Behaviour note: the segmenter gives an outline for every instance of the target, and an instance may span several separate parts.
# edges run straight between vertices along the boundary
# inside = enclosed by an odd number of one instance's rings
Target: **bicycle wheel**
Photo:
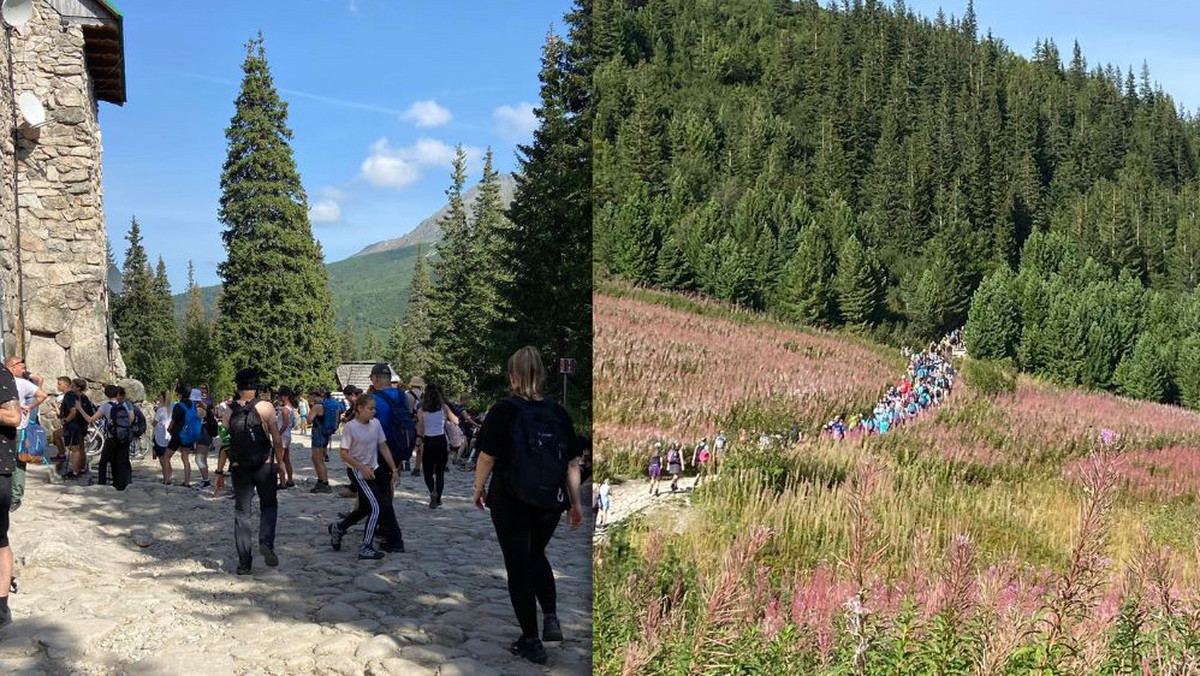
[[[130,446],[130,455],[132,459],[142,459],[150,452],[152,443],[148,435],[144,435],[136,440]]]
[[[103,449],[104,443],[104,435],[102,426],[98,422],[90,425],[85,439],[84,447],[87,457],[90,459],[98,457]]]

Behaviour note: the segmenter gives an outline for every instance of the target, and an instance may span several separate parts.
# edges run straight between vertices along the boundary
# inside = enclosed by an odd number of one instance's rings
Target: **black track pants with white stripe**
[[[360,520],[366,518],[366,530],[363,541],[364,546],[369,546],[373,544],[374,537],[380,521],[381,505],[386,501],[390,501],[389,489],[389,483],[377,474],[374,479],[366,480],[356,469],[348,468],[347,473],[351,482],[358,487],[358,498],[355,509],[339,524],[339,528],[344,532]]]

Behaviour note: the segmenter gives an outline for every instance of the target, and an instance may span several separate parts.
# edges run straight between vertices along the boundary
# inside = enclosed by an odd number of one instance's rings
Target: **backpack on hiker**
[[[185,413],[184,423],[179,432],[179,437],[180,443],[184,446],[192,446],[200,436],[202,431],[202,421],[193,402],[179,402],[175,405],[183,408]]]
[[[344,405],[331,397],[322,400],[322,406],[323,410],[321,423],[322,431],[326,437],[331,437],[337,430],[340,418],[345,410]]]
[[[119,403],[113,402],[110,408],[105,432],[108,439],[112,439],[124,444],[130,444],[138,435],[134,434],[134,406],[127,402]],[[144,435],[145,427],[145,422],[143,417],[141,431]]]
[[[229,436],[228,456],[232,464],[245,468],[259,468],[272,457],[273,447],[272,439],[263,426],[263,422],[255,407],[261,400],[256,397],[245,405],[235,401],[230,408],[228,432]]]
[[[415,446],[417,428],[416,419],[407,403],[407,396],[394,389],[388,389],[371,393],[376,399],[377,407],[380,400],[386,403],[389,413],[387,421],[380,420],[389,450],[394,458],[401,460],[409,459]]]
[[[503,476],[507,488],[516,499],[533,507],[546,510],[561,510],[567,503],[566,480],[569,457],[567,423],[562,420],[551,402],[529,402],[515,397],[509,400],[519,409],[512,432],[511,456]]]

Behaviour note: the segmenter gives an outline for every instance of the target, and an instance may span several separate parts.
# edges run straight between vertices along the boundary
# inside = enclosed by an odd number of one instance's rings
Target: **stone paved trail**
[[[690,496],[695,484],[695,477],[682,477],[679,483],[679,491],[675,493],[670,492],[670,478],[660,483],[660,494],[656,497],[649,492],[649,480],[642,479],[625,481],[612,486],[612,505],[608,517],[608,527],[614,526],[625,521],[639,513],[646,512],[652,518],[658,518],[658,514],[665,509],[671,509],[672,515],[669,520],[673,528],[678,528],[682,514],[690,503]],[[607,538],[608,528],[594,528],[593,540],[598,542]]]
[[[548,551],[558,579],[559,616],[567,640],[547,646],[551,662],[540,667],[511,656],[506,648],[519,633],[508,599],[503,565],[489,517],[470,505],[471,473],[449,469],[443,508],[430,511],[422,479],[405,474],[395,503],[408,551],[376,561],[356,560],[363,528],[352,529],[339,553],[331,551],[325,526],[354,502],[334,495],[310,495],[305,484],[279,493],[278,568],[267,568],[256,553],[253,576],[233,576],[237,560],[232,539],[233,500],[157,483],[157,460],[135,461],[134,483],[122,494],[109,487],[48,484],[45,469],[32,469],[24,505],[14,515],[11,532],[20,592],[10,597],[16,624],[0,631],[0,674],[159,675],[290,675],[294,674],[487,676],[495,674],[565,676],[591,674],[591,608],[590,517],[578,531],[568,530],[565,517]],[[293,446],[298,479],[312,477],[305,437],[297,435]],[[331,454],[331,474],[336,486],[346,484],[343,464]],[[177,458],[174,480],[182,478]]]

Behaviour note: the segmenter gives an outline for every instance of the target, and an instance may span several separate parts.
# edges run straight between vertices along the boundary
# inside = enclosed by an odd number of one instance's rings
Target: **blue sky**
[[[538,103],[540,51],[549,27],[559,30],[571,0],[524,2],[368,0],[165,2],[158,0],[119,0],[124,19],[128,102],[122,108],[102,102],[100,114],[104,146],[105,213],[118,264],[123,259],[130,216],[137,215],[152,261],[161,253],[168,266],[174,292],[184,290],[187,260],[194,260],[200,284],[217,284],[216,264],[225,257],[217,217],[220,172],[226,151],[224,131],[232,115],[247,41],[261,28],[275,83],[288,103],[295,155],[312,210],[314,231],[329,262],[345,258],[370,243],[403,234],[442,205],[449,180],[448,160],[454,144],[462,142],[476,159],[490,145],[502,172],[517,169],[515,146],[532,138],[532,106]],[[474,160],[470,182],[477,182],[481,161]]]
[[[1200,108],[1200,55],[1195,48],[1195,32],[1200,23],[1200,4],[1192,0],[1148,0],[1132,3],[1109,0],[975,0],[975,8],[980,36],[985,35],[988,28],[1015,52],[1029,57],[1037,39],[1053,38],[1064,59],[1070,60],[1073,43],[1077,38],[1090,68],[1097,64],[1113,63],[1123,71],[1132,65],[1136,77],[1144,60],[1148,63],[1152,78],[1190,112]],[[947,3],[933,0],[906,0],[907,6],[919,14],[932,17],[941,6],[947,15],[962,16],[967,5],[966,0]]]

